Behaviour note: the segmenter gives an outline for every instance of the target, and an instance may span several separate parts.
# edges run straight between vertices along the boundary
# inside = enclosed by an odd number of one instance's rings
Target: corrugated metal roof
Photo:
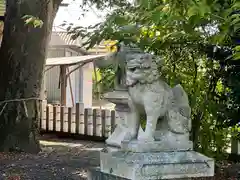
[[[63,40],[65,44],[70,45],[77,45],[81,46],[82,44],[80,40],[80,38],[72,39],[72,35],[74,34],[70,34],[66,32],[55,32],[61,39],[62,40]]]
[[[52,34],[51,38],[50,45],[73,45],[81,47],[84,51],[85,49],[82,45],[85,40],[79,37],[74,40],[72,39],[72,35],[74,34],[70,34],[64,31],[53,31]],[[99,53],[104,54],[102,53],[107,53],[108,51],[104,42],[101,43],[88,50],[87,51],[87,52],[92,53]]]
[[[4,0],[0,0],[0,16],[4,16],[6,9],[6,4],[5,6],[6,1]]]
[[[86,63],[91,62],[95,60],[98,60],[106,56],[106,54],[103,54],[99,55],[93,55],[77,56],[68,57],[52,58],[47,58],[46,62],[46,66],[50,66],[67,65],[75,65],[81,63]]]

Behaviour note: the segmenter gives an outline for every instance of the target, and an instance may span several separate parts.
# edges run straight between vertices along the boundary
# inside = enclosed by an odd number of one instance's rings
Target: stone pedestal
[[[92,169],[88,169],[87,175],[87,179],[90,180],[129,180],[125,178],[124,178],[109,174],[110,173],[105,173],[101,172],[100,168],[90,168]]]
[[[88,172],[88,180],[128,180],[128,179],[120,177],[107,173],[101,172],[100,168],[91,168],[93,169],[89,169]],[[183,178],[179,179],[180,178],[174,180],[190,180],[190,178],[185,178],[181,179]]]
[[[115,148],[107,146],[100,153],[100,168],[93,169],[89,170],[88,174],[89,174],[88,180],[188,180],[194,177],[207,177],[214,176],[214,160],[192,150],[183,150],[173,151],[166,149],[163,151],[157,151],[155,146],[153,146],[153,143],[149,143],[145,144],[146,149],[142,148],[143,145],[139,145],[133,141],[126,146],[129,148]],[[122,146],[127,143],[123,142]],[[140,152],[145,150],[149,151],[142,152]],[[138,152],[133,152],[132,150],[136,151]]]
[[[128,152],[118,149],[113,149],[108,147],[103,149],[100,153],[100,168],[92,169],[89,170],[88,175],[89,175],[88,180],[187,180],[193,177],[209,177],[214,175],[214,160],[196,152],[192,151],[176,151],[154,152],[144,152],[140,153],[132,152]]]
[[[113,150],[108,148],[104,148],[100,153],[100,171],[104,173],[131,180],[159,180],[182,179],[187,179],[193,177],[206,177],[214,175],[214,160],[196,152],[192,151],[174,151],[152,152],[134,152],[122,150]]]
[[[191,141],[187,141],[183,143],[179,143],[168,141],[162,141],[144,142],[135,140],[129,141],[125,141],[127,140],[121,142],[121,150],[131,152],[141,153],[146,152],[156,152],[175,151],[189,151],[193,149],[193,145]]]

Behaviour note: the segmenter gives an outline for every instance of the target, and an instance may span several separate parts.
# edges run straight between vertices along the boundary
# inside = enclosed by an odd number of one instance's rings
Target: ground
[[[0,153],[0,180],[56,180],[87,180],[86,172],[87,168],[97,166],[99,165],[99,151],[104,145],[103,143],[87,141],[73,140],[66,140],[49,137],[44,136],[42,140],[41,139],[42,151],[38,155],[20,154],[8,154]],[[231,176],[231,174],[228,174],[228,169],[233,170],[233,168],[229,168],[230,164],[223,163],[225,164],[220,166],[222,170],[218,172],[214,178],[201,178],[195,180],[225,180],[229,179],[234,180],[238,180],[238,178],[227,178]],[[240,169],[240,166],[236,167],[237,171]]]
[[[14,177],[21,177],[20,180],[81,180],[86,179],[86,169],[91,166],[96,166],[100,163],[98,162],[99,156],[99,149],[103,148],[103,143],[99,143],[87,141],[78,141],[62,140],[60,141],[52,137],[50,141],[48,137],[47,140],[42,140],[41,143],[42,147],[42,151],[38,155],[18,154],[0,154],[0,180],[9,179],[9,177],[13,177],[12,180],[14,180]]]

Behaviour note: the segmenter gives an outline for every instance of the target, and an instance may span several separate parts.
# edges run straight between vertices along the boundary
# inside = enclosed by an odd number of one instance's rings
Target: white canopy
[[[76,64],[92,62],[93,61],[103,59],[106,55],[107,54],[102,54],[100,55],[89,55],[77,56],[63,57],[51,58],[47,58],[46,61],[46,66],[50,66],[71,65],[69,66],[73,65],[77,65]]]

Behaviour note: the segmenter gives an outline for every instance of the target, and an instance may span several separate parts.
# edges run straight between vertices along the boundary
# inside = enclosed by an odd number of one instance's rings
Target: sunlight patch
[[[77,170],[71,174],[76,175],[82,178],[87,178],[87,172],[84,170]]]
[[[61,142],[47,141],[41,140],[40,143],[41,145],[48,146],[59,146],[74,147],[81,147],[84,145],[82,144],[71,143]]]

